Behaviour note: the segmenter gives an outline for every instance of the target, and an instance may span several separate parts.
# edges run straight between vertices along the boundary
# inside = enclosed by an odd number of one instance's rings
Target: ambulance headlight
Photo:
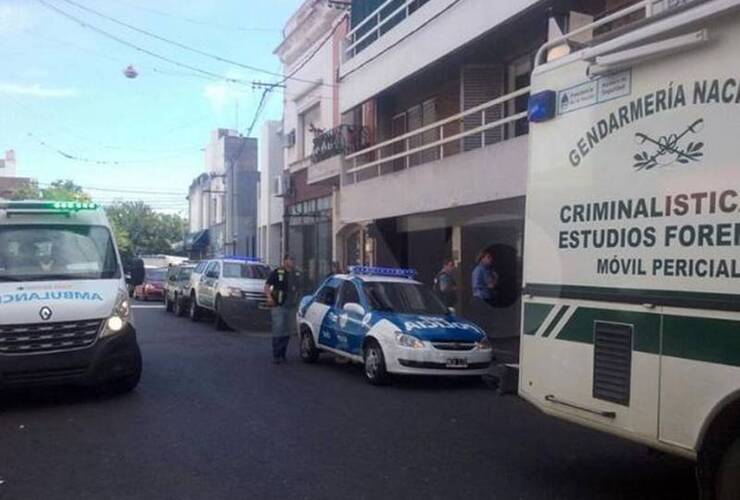
[[[415,336],[398,332],[396,334],[396,340],[399,345],[403,347],[419,349],[426,348],[423,342]]]
[[[119,293],[116,303],[110,316],[106,321],[101,337],[104,337],[114,335],[122,331],[131,319],[131,309],[128,295],[124,293]]]

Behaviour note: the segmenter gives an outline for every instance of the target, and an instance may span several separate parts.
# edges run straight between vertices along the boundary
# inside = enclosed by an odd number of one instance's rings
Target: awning
[[[209,231],[210,230],[206,229],[198,232],[188,234],[185,239],[185,251],[202,251],[206,250],[210,242],[210,238]]]

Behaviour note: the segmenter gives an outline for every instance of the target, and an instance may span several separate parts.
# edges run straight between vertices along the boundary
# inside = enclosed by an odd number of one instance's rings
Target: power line
[[[66,3],[73,6],[114,23],[139,33],[188,51],[225,63],[233,65],[256,72],[282,77],[283,75],[275,72],[243,63],[192,47],[183,43],[175,41],[140,28],[98,11],[78,3],[72,0],[60,0]],[[306,83],[318,83],[314,81],[296,78],[286,77]],[[325,83],[321,85],[330,85]]]
[[[27,135],[40,145],[52,151],[58,155],[68,160],[91,164],[102,165],[113,165],[136,164],[148,164],[175,158],[181,157],[184,155],[173,155],[145,160],[103,160],[84,157],[73,154],[48,143],[47,142],[36,137],[33,133],[29,132]]]
[[[186,196],[186,193],[182,192],[166,191],[143,190],[132,188],[120,188],[102,187],[84,186],[80,186],[83,190],[94,191],[117,193],[140,194],[162,195],[175,196]],[[38,185],[52,187],[54,183],[43,183],[39,182]]]
[[[170,18],[176,19],[198,25],[212,27],[218,29],[245,32],[280,32],[280,29],[272,28],[245,28],[234,26],[230,26],[217,23],[207,22],[192,18],[177,15],[153,9],[149,7],[145,7],[118,0],[118,3],[126,5],[133,8]]]
[[[50,4],[45,0],[36,0],[41,4],[60,15],[78,24],[83,27],[96,32],[103,36],[150,56],[180,67],[221,80],[244,85],[249,85],[250,83],[240,79],[230,78],[181,62],[159,54],[125,40],[91,24],[55,6]]]
[[[294,75],[299,71],[304,68],[307,63],[316,56],[323,47],[334,35],[339,26],[342,24],[343,20],[338,21],[340,22],[336,22],[329,34],[324,38],[321,42],[299,65],[291,71],[288,75],[284,76],[280,84],[284,84],[287,80],[291,79],[295,80]],[[336,86],[333,84],[324,84],[334,88]]]

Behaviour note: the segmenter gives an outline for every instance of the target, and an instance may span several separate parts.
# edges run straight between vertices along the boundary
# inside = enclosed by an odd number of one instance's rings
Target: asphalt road
[[[0,398],[0,500],[67,499],[347,499],[351,498],[588,499],[695,499],[692,464],[647,452],[645,448],[544,416],[516,397],[500,397],[480,382],[427,379],[401,380],[383,389],[366,385],[357,366],[338,364],[328,358],[313,366],[300,363],[294,340],[288,365],[271,365],[269,337],[216,331],[210,323],[195,324],[166,314],[162,308],[136,309],[145,370],[137,391],[122,397],[102,397],[88,391],[61,389],[6,396]]]

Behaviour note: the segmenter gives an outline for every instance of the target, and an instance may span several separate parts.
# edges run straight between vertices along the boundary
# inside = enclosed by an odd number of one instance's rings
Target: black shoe
[[[287,360],[286,355],[282,355],[280,358],[283,363],[287,363]]]
[[[283,359],[279,357],[274,357],[272,361],[274,365],[275,364],[279,364],[283,362]]]

